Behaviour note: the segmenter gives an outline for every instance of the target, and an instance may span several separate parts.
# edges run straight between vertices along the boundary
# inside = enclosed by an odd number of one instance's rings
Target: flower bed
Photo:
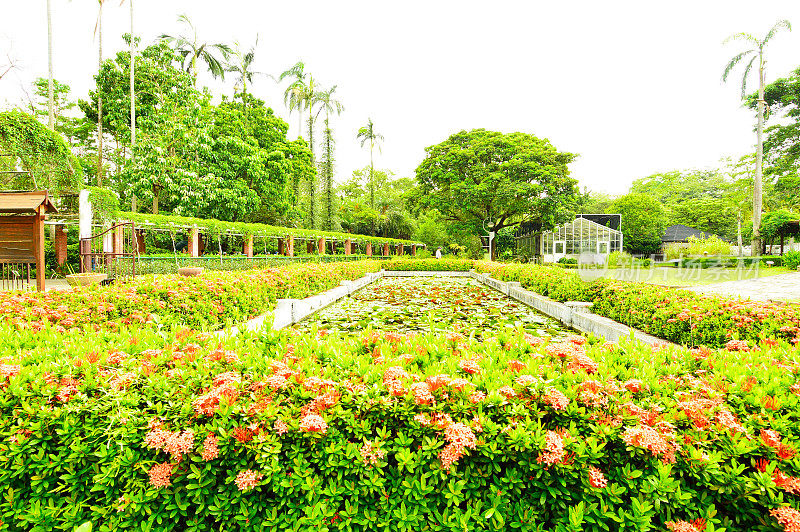
[[[206,333],[142,331],[132,334],[106,331],[91,337],[46,326],[37,333],[0,323],[1,386],[0,447],[0,530],[67,530],[90,519],[98,530],[433,530],[442,531],[485,530],[736,530],[775,531],[795,517],[800,489],[798,348],[782,341],[743,351],[586,344],[582,338],[553,344],[517,332],[474,343],[456,333],[440,337],[408,337],[394,333],[315,337],[290,331],[229,339],[223,345]]]
[[[786,305],[697,294],[689,291],[673,289],[641,283],[614,281],[603,279],[587,282],[582,280],[577,272],[544,266],[477,262],[476,269],[499,280],[520,282],[525,288],[559,301],[577,300],[593,302],[592,312],[607,317],[661,338],[684,345],[702,345],[720,347],[733,340],[754,343],[766,338],[777,338],[800,342],[800,308],[795,305]]]
[[[454,259],[392,259],[381,262],[381,268],[390,271],[468,271],[473,268],[474,262],[470,260]]]
[[[340,263],[292,265],[279,268],[241,272],[214,272],[195,277],[184,277],[176,275],[149,276],[138,278],[135,282],[94,289],[83,289],[70,292],[18,292],[4,293],[0,306],[0,321],[10,322],[20,329],[40,330],[48,322],[62,329],[89,327],[94,329],[146,324],[155,327],[162,325],[184,325],[200,329],[217,329],[228,324],[240,322],[271,310],[278,298],[302,298],[338,286],[342,280],[353,280],[378,269],[378,261],[354,261]]]

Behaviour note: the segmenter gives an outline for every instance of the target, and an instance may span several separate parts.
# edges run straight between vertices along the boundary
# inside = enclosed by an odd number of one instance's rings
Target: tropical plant
[[[255,76],[262,73],[251,70],[255,59],[255,54],[258,43],[258,36],[256,36],[255,43],[248,51],[244,52],[238,42],[235,43],[233,51],[231,55],[233,59],[224,70],[237,74],[237,84],[241,89],[243,95],[247,95],[247,85],[252,83]],[[246,104],[246,99],[243,98],[243,104]]]
[[[791,31],[791,24],[786,20],[780,20],[769,30],[763,39],[759,39],[749,33],[740,33],[732,35],[725,41],[744,41],[750,48],[734,56],[727,64],[722,76],[723,82],[727,80],[733,69],[740,63],[748,59],[742,78],[741,89],[741,98],[745,100],[748,76],[756,60],[758,61],[758,79],[759,83],[757,105],[757,136],[756,165],[753,190],[753,221],[752,254],[756,255],[761,248],[760,228],[762,211],[763,133],[765,103],[764,96],[766,61],[764,55],[766,47],[781,28]]]
[[[298,114],[298,136],[302,138],[302,126],[303,96],[305,89],[305,84],[306,74],[304,71],[304,62],[298,61],[295,65],[280,74],[277,82],[281,82],[285,79],[290,79],[291,82],[284,92],[284,103],[287,107],[290,114],[296,110]]]
[[[100,96],[97,100],[97,152],[96,175],[97,186],[101,188],[103,179],[103,100]],[[98,42],[98,69],[102,68],[103,61],[102,40],[102,17],[104,2],[107,0],[98,0],[99,7],[95,31]]]
[[[667,221],[667,214],[660,202],[646,194],[631,193],[616,200],[611,207],[612,212],[621,214],[624,246],[629,252],[643,254],[656,253],[661,247],[663,236]]]
[[[324,190],[324,200],[325,210],[322,228],[326,230],[333,230],[335,226],[335,207],[334,176],[334,142],[332,130],[330,126],[330,114],[335,112],[338,116],[344,109],[343,104],[333,96],[338,86],[334,85],[329,89],[319,91],[319,101],[325,113],[322,153],[320,159],[320,167]]]
[[[77,141],[76,135],[80,120],[67,114],[76,107],[76,103],[70,100],[71,87],[54,79],[52,81],[44,78],[38,78],[34,83],[33,97],[30,102],[29,109],[31,114],[41,119],[47,120],[49,125],[49,115],[52,111],[54,125],[51,129],[60,133],[64,136],[71,146]],[[52,109],[50,103],[52,98]],[[52,88],[52,97],[50,93]]]
[[[370,151],[370,171],[368,187],[369,197],[369,204],[371,209],[375,209],[375,193],[374,170],[373,152],[375,147],[381,148],[380,144],[384,141],[384,137],[375,131],[371,118],[368,118],[367,124],[358,130],[356,138],[361,140],[361,147],[363,148],[365,143],[369,143]]]
[[[224,79],[224,75],[227,69],[225,62],[234,53],[228,45],[221,43],[213,43],[199,42],[196,28],[187,15],[183,14],[178,17],[178,21],[188,27],[191,35],[187,36],[182,34],[177,37],[163,34],[159,38],[171,44],[182,59],[181,66],[187,73],[191,73],[196,85],[198,74],[197,64],[198,60],[203,61],[214,78],[218,77]],[[133,34],[133,27],[130,32]]]
[[[303,106],[308,113],[307,124],[308,144],[313,158],[314,156],[314,130],[315,122],[322,109],[320,105],[322,102],[322,91],[320,86],[316,82],[313,76],[309,75],[307,83],[303,86],[300,94],[300,98]],[[317,211],[316,209],[318,200],[316,174],[309,176],[306,185],[307,191],[306,212],[307,218],[305,224],[306,228],[315,228],[317,224]]]

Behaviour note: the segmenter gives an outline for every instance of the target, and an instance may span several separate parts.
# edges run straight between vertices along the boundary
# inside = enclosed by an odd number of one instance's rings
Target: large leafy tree
[[[659,201],[649,195],[637,193],[630,193],[616,200],[611,207],[612,212],[621,214],[624,246],[630,253],[645,254],[654,253],[659,251],[663,234],[667,224],[667,213]]]
[[[76,107],[76,103],[70,100],[70,87],[54,79],[50,80],[39,77],[34,83],[33,97],[30,103],[29,109],[32,114],[41,120],[47,119],[49,127],[62,134],[67,140],[70,145],[74,144],[79,120],[69,114]],[[50,116],[51,112],[53,127],[50,127]]]
[[[765,169],[766,181],[773,185],[773,198],[778,206],[800,210],[800,67],[788,77],[779,79],[764,88],[764,98],[770,110],[769,118],[776,117],[777,122],[766,129],[765,150]],[[751,95],[748,100],[751,107],[757,106],[757,95]]]
[[[757,124],[756,167],[754,176],[753,197],[753,227],[752,254],[756,255],[761,245],[759,229],[761,220],[762,205],[763,139],[764,112],[765,106],[764,94],[765,80],[765,49],[769,43],[782,28],[791,31],[791,24],[785,20],[780,20],[772,27],[762,39],[746,33],[739,33],[732,36],[728,40],[743,41],[749,48],[734,56],[727,64],[722,77],[725,82],[735,67],[742,62],[747,62],[742,78],[741,89],[741,98],[745,100],[748,77],[756,60],[758,73]]]
[[[471,226],[476,233],[484,224],[493,226],[495,231],[525,222],[538,229],[546,229],[569,219],[579,198],[577,181],[570,176],[568,166],[575,158],[574,154],[559,151],[547,140],[520,132],[507,134],[479,129],[456,133],[440,144],[426,148],[426,157],[416,170],[417,188],[413,201],[417,208],[429,208],[438,210],[446,220]]]
[[[408,239],[413,235],[416,225],[407,207],[407,192],[414,187],[411,178],[395,178],[391,172],[366,167],[354,171],[351,179],[339,188],[340,204],[339,213],[342,229],[349,232],[360,234],[372,234],[376,230],[382,237]],[[370,199],[369,187],[371,181],[375,187],[375,209],[371,208],[369,203]]]

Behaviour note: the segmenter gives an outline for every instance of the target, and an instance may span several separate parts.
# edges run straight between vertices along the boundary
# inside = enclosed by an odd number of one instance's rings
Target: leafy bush
[[[554,345],[515,332],[477,343],[458,335],[411,337],[369,331],[350,337],[285,334],[247,335],[224,341],[186,330],[174,335],[149,330],[113,332],[92,336],[77,332],[60,333],[48,325],[40,331],[16,331],[0,323],[0,352],[8,354],[0,388],[2,455],[0,512],[5,530],[68,530],[90,519],[98,531],[317,530],[367,531],[626,530],[779,530],[772,509],[799,505],[794,497],[800,469],[795,452],[800,442],[797,348],[785,343],[756,347],[733,342],[727,350],[697,350],[575,341]]]
[[[623,251],[612,251],[608,257],[607,264],[609,268],[615,268],[627,266],[631,265],[633,260],[631,255]]]
[[[589,282],[583,281],[577,272],[544,266],[477,262],[476,271],[488,273],[499,280],[520,282],[525,288],[559,301],[593,301],[592,312],[679,344],[692,346],[701,345],[719,347],[734,339],[756,342],[769,337],[800,340],[800,307],[698,294],[693,292],[644,284],[601,279]]]
[[[51,323],[63,329],[82,328],[113,330],[123,325],[137,324],[155,328],[165,325],[183,325],[210,330],[246,320],[272,310],[278,298],[303,298],[337,286],[344,280],[353,280],[378,269],[378,261],[354,261],[326,264],[301,264],[278,268],[240,272],[214,272],[195,277],[183,277],[176,275],[146,276],[129,283],[121,283],[101,288],[42,293],[32,292],[16,293],[0,300],[0,322],[9,322],[21,329],[38,330]]]
[[[749,268],[753,267],[757,264],[760,266],[770,266],[767,262],[772,262],[771,266],[781,266],[783,263],[783,257],[778,256],[740,257],[733,258],[716,256],[712,257],[685,258],[680,261],[681,268],[699,268],[703,269],[714,268]]]
[[[691,234],[688,238],[688,243],[686,249],[689,255],[695,256],[714,255],[731,255],[731,244],[724,241],[715,235],[711,235],[707,237],[697,237]]]
[[[784,254],[783,259],[783,265],[790,270],[797,270],[800,265],[800,251],[789,251]]]
[[[402,259],[397,258],[381,262],[381,268],[386,270],[399,271],[468,271],[473,268],[474,262],[470,260],[445,258],[447,259]]]
[[[568,264],[577,265],[578,263],[578,258],[562,257],[557,261],[560,264]]]

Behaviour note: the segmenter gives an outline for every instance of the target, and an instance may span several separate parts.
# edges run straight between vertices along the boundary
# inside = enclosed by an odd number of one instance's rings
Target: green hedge
[[[272,310],[278,298],[303,298],[338,286],[342,280],[353,280],[379,269],[379,261],[353,261],[324,264],[318,263],[299,264],[269,269],[240,272],[209,272],[197,277],[183,277],[176,274],[141,277],[130,283],[116,283],[106,287],[83,289],[74,291],[41,293],[33,292],[15,293],[0,300],[0,321],[10,322],[21,329],[39,330],[50,323],[62,328],[113,329],[125,325],[138,324],[156,328],[165,325],[183,325],[198,329],[212,330],[244,321]]]
[[[754,341],[770,337],[787,339],[800,338],[800,307],[795,306],[702,295],[693,292],[640,283],[601,279],[589,282],[582,280],[577,272],[548,266],[478,262],[475,268],[500,280],[520,282],[525,288],[558,301],[593,301],[592,312],[679,344],[692,346],[703,345],[719,347],[734,339]]]
[[[474,261],[461,259],[396,259],[385,260],[381,262],[381,268],[394,271],[468,271],[474,267]]]
[[[345,262],[363,260],[380,260],[380,256],[370,258],[365,255],[311,255],[296,257],[288,257],[276,255],[268,256],[256,256],[251,259],[243,255],[234,255],[212,256],[192,257],[185,255],[172,256],[168,255],[156,256],[151,255],[138,257],[136,265],[137,275],[158,274],[166,274],[175,273],[178,267],[202,267],[209,271],[240,271],[280,267],[292,264],[307,263],[318,263]]]
[[[739,258],[719,257],[708,257],[686,258],[682,259],[679,263],[683,268],[700,268],[704,269],[711,268],[720,268],[753,267],[757,264],[760,266],[771,266],[766,263],[771,261],[773,266],[782,266],[784,257],[780,256],[761,256],[759,257],[743,257]]]

